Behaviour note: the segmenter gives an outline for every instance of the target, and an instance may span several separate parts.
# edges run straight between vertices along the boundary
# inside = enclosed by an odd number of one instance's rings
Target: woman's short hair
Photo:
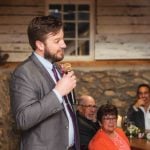
[[[98,110],[97,113],[97,120],[101,122],[102,122],[102,118],[105,116],[110,115],[115,115],[117,117],[118,116],[118,112],[117,107],[111,104],[103,104],[105,105],[101,105]]]

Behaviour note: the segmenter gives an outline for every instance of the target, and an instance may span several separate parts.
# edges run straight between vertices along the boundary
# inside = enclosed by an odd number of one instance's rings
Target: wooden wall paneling
[[[18,16],[19,16],[32,15],[30,16],[35,15],[41,15],[43,13],[44,15],[44,7],[42,6],[27,6],[29,7],[21,6],[18,7],[14,6],[0,6],[0,15],[3,15],[7,16],[5,15],[11,16],[15,16],[13,15]]]
[[[15,6],[28,6],[35,5],[33,6],[37,5],[36,6],[44,5],[44,2],[46,1],[42,0],[1,0],[0,3],[0,5],[4,6],[8,5],[7,6],[17,5]]]
[[[4,34],[1,33],[0,36],[0,43],[9,43],[7,42],[12,43],[27,43],[28,41],[27,34],[26,33],[24,34],[16,34],[18,33],[12,34],[8,34],[10,33],[6,34],[7,33]]]
[[[21,62],[25,60],[30,54],[31,56],[31,52],[7,52],[7,53],[9,56],[7,60],[7,62]],[[5,52],[2,52],[1,55],[6,54]]]
[[[95,54],[98,59],[100,50],[103,52],[103,47],[105,51],[107,51],[103,53],[107,53],[112,54],[113,49],[123,49],[122,53],[129,51],[136,52],[144,58],[145,52],[149,49],[150,33],[150,0],[104,0],[97,0],[96,8],[97,12],[96,17],[97,22],[96,27],[97,31],[96,33],[95,50]],[[23,0],[7,0],[3,1],[0,1],[0,19],[1,17],[0,26],[0,50],[6,53],[10,53],[11,58],[8,59],[12,61],[22,60],[24,55],[26,58],[26,51],[28,56],[29,52],[30,54],[31,49],[28,43],[28,40],[26,32],[28,24],[33,17],[44,14],[45,10],[45,1],[41,0],[27,0],[29,1]],[[136,51],[134,51],[138,49],[145,50],[142,54]],[[21,58],[19,58],[19,53],[20,51]],[[148,45],[144,46],[147,41]],[[138,44],[136,48],[136,43]],[[111,43],[112,45],[112,50],[111,47]]]
[[[116,6],[112,7],[106,6],[100,6],[97,10],[97,15],[100,16],[150,16],[150,6],[145,6],[141,7],[137,6],[138,7],[124,6],[120,6],[122,7]]]
[[[1,19],[0,24],[3,25],[27,25],[33,18],[34,17],[36,16],[26,16],[28,15],[22,16],[9,16],[5,15],[7,16],[1,16]]]
[[[150,1],[148,0],[97,0],[98,6],[98,7],[103,6],[126,6],[124,5],[131,6],[150,6]]]
[[[145,33],[147,34],[112,34],[108,33],[110,34],[103,33],[105,34],[100,34],[96,36],[96,42],[101,42],[99,43],[103,42],[110,43],[115,43],[116,41],[120,43],[146,43],[150,42],[150,34]]]
[[[134,16],[136,17],[122,16],[96,16],[99,18],[97,22],[97,25],[110,25],[108,24],[113,25],[150,25],[150,16],[142,16],[138,17]]]
[[[6,0],[4,1],[0,1],[0,19],[1,17],[0,26],[0,51],[2,55],[4,54],[8,54],[9,56],[8,60],[6,61],[15,62],[22,61],[26,58],[31,54],[32,50],[28,42],[27,33],[27,27],[30,21],[36,16],[43,15],[45,11],[45,1],[41,0],[27,0],[29,1],[23,0],[14,0],[16,1],[10,0]]]
[[[99,60],[99,57],[101,60],[122,59],[149,59],[150,57],[150,42],[148,43],[123,43],[125,44],[119,43],[96,43],[95,47],[96,47],[95,55],[95,59],[98,60]]]
[[[6,53],[11,52],[11,53],[14,52],[15,54],[15,52],[19,53],[20,51],[20,53],[25,52],[31,52],[32,50],[29,44],[30,43],[1,43],[0,46],[0,50]]]
[[[98,0],[97,3],[98,3],[97,12],[97,32],[95,46],[95,58],[103,60],[104,59],[144,59],[142,58],[149,59],[150,57],[150,50],[149,52],[150,46],[150,1],[148,0],[121,0],[123,1],[117,0]]]
[[[107,35],[107,33],[118,34],[129,34],[134,33],[132,34],[140,33],[138,34],[145,33],[150,34],[150,25],[99,25],[97,26],[98,30],[98,34],[102,34],[106,33]]]
[[[1,25],[0,28],[0,34],[15,34],[13,33],[22,34],[26,34],[27,32],[27,25]]]

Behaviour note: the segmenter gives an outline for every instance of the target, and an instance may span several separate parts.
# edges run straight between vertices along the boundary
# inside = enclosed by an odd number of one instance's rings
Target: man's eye
[[[60,42],[58,41],[60,40],[55,40],[56,43]]]

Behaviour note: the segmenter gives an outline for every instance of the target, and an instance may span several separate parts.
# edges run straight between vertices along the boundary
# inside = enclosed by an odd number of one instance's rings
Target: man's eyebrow
[[[138,92],[139,94],[142,93],[150,93],[149,91],[145,91],[147,92]]]

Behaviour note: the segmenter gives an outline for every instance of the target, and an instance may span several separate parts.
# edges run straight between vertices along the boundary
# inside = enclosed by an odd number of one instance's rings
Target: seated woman
[[[122,129],[118,128],[117,127],[117,119],[118,113],[117,109],[114,105],[108,104],[104,104],[106,105],[102,105],[98,110],[97,115],[97,120],[99,121],[101,128],[92,139],[90,142],[89,146],[89,150],[130,150],[129,142],[128,139],[124,133]]]

